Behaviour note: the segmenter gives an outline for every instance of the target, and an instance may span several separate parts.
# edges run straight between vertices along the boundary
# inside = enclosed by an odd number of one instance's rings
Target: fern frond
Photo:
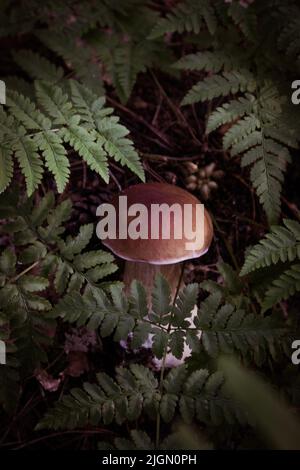
[[[159,20],[151,32],[150,37],[152,39],[159,37],[167,33],[178,31],[177,32],[181,33],[185,31],[193,32],[197,35],[205,24],[211,34],[214,34],[216,30],[217,22],[214,8],[209,0],[188,0],[187,2],[181,3],[170,13],[166,17]]]
[[[103,149],[104,154],[114,158],[124,164],[131,167],[136,174],[144,174],[140,166],[136,161],[137,154],[134,150],[132,144],[128,139],[124,139],[128,134],[126,128],[120,124],[117,118],[110,116],[112,112],[112,108],[104,108],[104,98],[99,98],[92,92],[76,82],[71,82],[72,93],[72,97],[75,107],[80,113],[89,129],[92,130],[96,127],[97,131],[93,133],[93,138],[97,139],[97,145]]]
[[[43,347],[49,343],[49,339],[43,328],[47,327],[51,327],[51,322],[45,320],[41,314],[47,312],[51,307],[49,301],[39,294],[47,288],[49,283],[47,279],[41,276],[32,276],[28,274],[23,276],[18,279],[16,275],[17,271],[17,258],[7,251],[2,254],[0,265],[0,269],[5,277],[5,281],[3,286],[0,290],[1,307],[4,313],[9,320],[11,336],[10,341],[13,341],[16,347],[15,353],[21,366],[22,374],[34,369],[45,356],[45,352]]]
[[[97,120],[109,115],[113,112],[113,109],[104,107],[105,101],[105,97],[99,97],[89,89],[74,80],[70,80],[71,96],[74,107],[76,111],[80,116],[82,121],[88,125],[90,129],[94,128]]]
[[[123,99],[121,100],[126,102],[130,96],[138,74],[145,71],[147,66],[150,62],[149,49],[148,51],[144,42],[135,44],[130,41],[125,45],[117,47],[115,51],[115,65],[117,76],[119,93]]]
[[[255,270],[267,267],[280,262],[294,261],[296,259],[300,259],[300,225],[298,222],[287,219],[283,219],[284,226],[275,226],[271,227],[271,232],[262,240],[257,245],[252,248],[247,256],[243,267],[242,268],[240,275],[243,276]]]
[[[246,114],[251,114],[253,109],[255,105],[255,98],[251,95],[246,95],[246,97],[241,97],[236,100],[231,101],[218,108],[210,114],[207,126],[207,130],[209,133],[215,130],[222,125],[232,123],[237,119],[242,117]],[[243,129],[239,129],[242,136]],[[228,144],[224,142],[226,148]],[[228,136],[229,132],[225,135]],[[235,141],[235,138],[232,139]]]
[[[29,77],[33,79],[44,80],[53,83],[55,83],[61,80],[64,74],[62,67],[57,67],[51,62],[42,56],[30,50],[20,50],[16,52],[13,52],[13,57],[15,62],[27,73]]]
[[[283,300],[285,300],[294,295],[295,293],[300,291],[300,264],[294,264],[291,268],[285,271],[279,278],[274,280],[272,286],[267,290],[265,298],[263,302],[263,306],[264,312]]]
[[[37,428],[41,429],[49,427],[56,429],[66,428],[71,429],[91,423],[95,425],[102,421],[106,424],[116,421],[120,425],[127,419],[131,421],[138,419],[143,409],[149,413],[155,411],[155,405],[157,402],[157,391],[158,383],[151,371],[141,366],[133,365],[128,369],[117,369],[117,382],[113,381],[110,377],[103,373],[97,374],[97,385],[86,383],[84,385],[84,390],[77,389],[73,389],[70,396],[64,398],[53,410],[49,412],[39,424]]]
[[[57,187],[58,192],[61,193],[63,192],[69,180],[70,172],[70,165],[65,147],[62,144],[61,138],[55,133],[49,130],[35,135],[34,139],[44,158],[46,166],[50,170],[54,177]]]
[[[34,140],[27,136],[26,135],[25,129],[19,128],[20,135],[19,139],[14,142],[12,147],[14,151],[22,172],[25,177],[26,184],[27,190],[28,195],[31,196],[36,188],[40,183],[42,179],[43,170],[42,165],[38,152],[38,148]]]
[[[292,131],[286,118],[286,113],[282,111],[281,103],[276,88],[272,85],[266,83],[258,93],[258,97],[252,96],[247,104],[247,97],[232,101],[222,106],[212,113],[208,123],[208,132],[214,130],[223,123],[228,123],[236,121],[226,132],[223,139],[224,148],[230,150],[232,157],[242,153],[241,163],[242,167],[251,166],[250,178],[270,223],[276,223],[280,215],[281,199],[281,190],[287,165],[292,160],[287,146],[294,146],[295,142]]]
[[[109,181],[108,157],[113,158],[133,171],[144,181],[144,170],[132,142],[128,137],[128,130],[119,123],[119,118],[112,115],[112,109],[104,107],[104,98],[99,98],[92,92],[76,82],[71,81],[71,90],[70,97],[68,87],[62,88],[49,82],[39,81],[35,83],[37,103],[17,92],[8,91],[8,97],[7,102],[8,114],[0,107],[0,130],[3,135],[3,143],[2,148],[11,148],[14,155],[18,160],[25,178],[28,196],[32,194],[41,181],[43,174],[43,158],[47,167],[54,176],[59,192],[63,192],[69,179],[70,173],[70,166],[66,148],[66,143],[71,145],[83,160],[107,182]],[[2,157],[4,164],[2,191],[6,188],[10,181],[11,161],[11,153],[2,150]]]
[[[127,138],[129,131],[119,123],[119,118],[115,117],[108,118],[107,117],[97,121],[97,128],[99,133],[96,134],[97,142],[104,148],[108,155],[127,167],[132,171],[144,182],[145,178],[144,170],[139,158],[138,154],[134,148],[132,141]]]
[[[99,307],[94,298],[101,299],[102,292],[100,278],[116,270],[112,254],[101,251],[86,251],[93,232],[93,225],[82,226],[78,235],[73,238],[69,237],[63,238],[65,230],[64,224],[70,216],[72,206],[67,199],[55,207],[55,196],[50,192],[32,207],[32,201],[19,201],[16,192],[10,197],[6,194],[0,197],[1,218],[4,213],[7,220],[2,222],[1,233],[8,234],[17,250],[7,248],[0,253],[0,340],[7,342],[7,364],[0,368],[1,385],[0,400],[7,408],[17,405],[19,389],[19,378],[31,375],[34,369],[47,360],[47,349],[53,340],[49,332],[54,331],[56,324],[52,311],[52,306],[45,295],[45,291],[50,285],[56,287],[59,292],[72,291],[71,304],[74,316],[83,309],[98,327],[103,318],[103,300]],[[79,323],[84,324],[87,318],[81,317]],[[68,295],[64,299],[64,303],[68,302]],[[127,330],[132,331],[132,324]],[[100,318],[97,325],[97,314]],[[134,321],[129,316],[129,321]],[[78,293],[82,288],[82,294]]]
[[[247,9],[242,5],[237,2],[233,2],[229,7],[228,11],[228,15],[233,21],[240,29],[243,33],[245,37],[255,43],[256,43],[257,39],[258,20],[257,13],[248,8]]]
[[[204,80],[193,86],[182,101],[182,105],[186,105],[213,99],[222,96],[226,96],[230,94],[235,94],[239,92],[247,92],[252,93],[256,87],[256,83],[252,74],[245,69],[244,70],[224,72],[219,75],[214,75],[210,77],[206,77]]]
[[[235,60],[233,56],[227,55],[223,50],[221,51],[217,50],[213,52],[207,51],[200,52],[193,54],[189,54],[183,57],[172,66],[175,68],[181,70],[187,70],[202,71],[218,73],[223,69],[226,71],[232,70],[234,68]]]
[[[63,130],[62,133],[63,139],[71,145],[93,170],[100,174],[104,181],[108,183],[109,179],[109,175],[107,162],[105,153],[103,151],[102,147],[95,142],[92,135],[83,127],[73,125]]]
[[[99,63],[95,63],[93,51],[85,41],[84,46],[78,39],[78,34],[76,31],[48,30],[40,30],[36,32],[36,36],[51,50],[63,58],[68,67],[74,70],[76,78],[80,80],[85,85],[99,95],[102,96],[104,91],[101,76],[101,69]]]
[[[170,288],[166,280],[162,275],[158,275],[155,280],[155,283],[152,295],[152,305],[153,311],[158,318],[161,318],[169,313],[171,308],[171,297]]]
[[[132,349],[140,348],[148,340],[150,334],[154,354],[159,359],[163,357],[165,352],[169,352],[177,359],[181,360],[186,343],[190,346],[191,350],[197,352],[202,344],[205,350],[210,356],[215,357],[224,352],[228,353],[234,351],[244,356],[248,355],[254,350],[267,351],[271,349],[275,340],[279,344],[285,333],[285,328],[270,319],[252,315],[230,304],[221,305],[221,292],[210,296],[202,303],[192,326],[190,322],[192,313],[196,303],[198,292],[198,285],[192,284],[185,287],[178,297],[173,308],[170,304],[170,289],[164,277],[157,276],[152,296],[152,312],[147,309],[147,298],[145,290],[139,283],[133,283],[130,297],[128,303],[121,288],[116,288],[110,296],[102,291],[91,297],[87,295],[82,298],[77,294],[72,292],[60,300],[51,313],[51,317],[60,317],[65,321],[99,329],[100,335],[104,337],[112,335],[115,341],[126,340],[130,332],[132,334]]]
[[[224,379],[221,373],[210,374],[205,370],[194,371],[188,378],[185,366],[169,373],[164,384],[164,391],[160,392],[158,382],[150,370],[138,365],[132,365],[129,369],[123,368],[117,369],[116,382],[103,373],[97,375],[97,384],[84,383],[84,390],[73,389],[70,395],[65,397],[50,410],[38,424],[37,429],[73,429],[89,424],[97,425],[101,422],[108,424],[114,421],[121,425],[125,420],[133,421],[139,418],[143,410],[151,418],[158,408],[165,422],[171,421],[177,409],[185,421],[190,422],[194,417],[203,423],[218,424],[225,422],[244,422],[245,418],[238,406],[227,397],[224,390]],[[178,375],[182,376],[178,383]]]
[[[300,56],[300,44],[299,39],[297,33],[299,30],[300,23],[299,18],[299,9],[293,15],[292,11],[290,16],[286,16],[286,20],[281,29],[280,33],[278,37],[278,45],[279,49],[283,51],[292,62],[296,62],[296,64],[299,68]]]
[[[0,193],[4,191],[9,185],[12,179],[13,175],[13,168],[12,149],[2,145],[0,145],[0,166],[1,170],[0,175]]]
[[[39,130],[43,129],[48,130],[51,128],[51,121],[37,109],[34,103],[27,98],[17,92],[7,92],[7,105],[11,110],[14,116],[29,130]]]
[[[226,304],[220,307],[221,294],[214,294],[202,303],[198,316],[197,327],[202,330],[201,341],[206,351],[211,357],[216,357],[221,353],[229,353],[235,350],[243,355],[248,354],[253,349],[272,349],[274,341],[284,336],[285,330],[282,326],[273,321],[270,317],[263,318],[257,315],[249,314],[242,310],[236,309],[231,304]]]
[[[38,102],[47,112],[54,120],[54,124],[58,125],[62,125],[66,124],[70,122],[74,122],[74,112],[71,104],[66,93],[59,87],[52,84],[48,82],[43,81],[36,81],[35,84],[36,93]]]

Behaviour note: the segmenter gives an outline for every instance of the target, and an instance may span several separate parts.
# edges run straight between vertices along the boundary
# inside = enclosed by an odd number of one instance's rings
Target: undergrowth
[[[6,82],[6,103],[0,106],[0,338],[6,345],[7,365],[0,365],[0,398],[4,423],[19,414],[30,387],[37,387],[42,398],[29,432],[45,433],[47,429],[64,430],[104,428],[104,437],[92,445],[97,448],[138,449],[173,448],[177,424],[183,422],[205,432],[213,447],[244,448],[241,436],[248,432],[252,438],[257,426],[248,412],[226,388],[226,378],[218,366],[220,357],[234,354],[240,362],[272,381],[277,391],[299,407],[299,394],[290,388],[296,374],[290,363],[292,341],[297,337],[298,321],[296,316],[300,287],[300,229],[298,208],[286,200],[286,173],[299,170],[295,161],[299,147],[299,112],[291,103],[291,81],[299,68],[300,46],[299,36],[300,8],[296,1],[232,2],[205,0],[185,0],[177,2],[115,1],[8,1],[3,1],[0,40],[10,47],[4,51],[0,77]],[[86,224],[74,219],[74,195],[89,193],[99,202],[133,182],[180,177],[186,164],[185,145],[171,147],[173,118],[195,147],[191,162],[212,159],[223,166],[224,179],[230,179],[237,162],[241,166],[238,177],[249,190],[258,220],[246,220],[252,236],[246,236],[236,255],[215,219],[216,249],[210,268],[185,286],[173,301],[167,280],[158,275],[152,294],[137,280],[132,283],[130,292],[125,294],[115,258],[95,242],[95,212]],[[69,329],[94,333],[97,347],[85,350],[92,364],[67,381],[61,371],[69,357],[62,343]],[[193,353],[181,366],[167,371],[163,360],[169,352],[181,360],[186,342]],[[42,370],[49,380],[60,374],[56,389],[51,392],[39,378]],[[100,361],[105,348],[120,351],[109,366]],[[144,119],[144,99],[155,103],[155,114]],[[146,154],[141,145],[150,128],[152,149]],[[73,168],[84,168],[84,185],[78,186]],[[146,83],[140,106],[141,116],[133,111],[138,101],[136,93]],[[158,114],[169,120],[163,132],[155,127]],[[148,79],[158,85],[159,98],[149,95]],[[143,346],[151,333],[153,348],[143,357]],[[166,86],[175,83],[180,94],[174,99]],[[152,356],[162,360],[162,371],[155,370]],[[165,172],[164,165],[170,161],[176,166]],[[194,326],[188,321],[196,305]],[[282,195],[289,210],[287,215],[282,206]],[[126,351],[118,345],[130,339]],[[85,183],[96,177],[94,186]],[[132,123],[146,126],[137,130]],[[170,139],[161,136],[170,131]]]

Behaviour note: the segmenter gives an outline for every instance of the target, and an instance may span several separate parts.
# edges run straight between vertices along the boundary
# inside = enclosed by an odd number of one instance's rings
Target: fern
[[[101,71],[100,64],[95,62],[92,49],[88,45],[87,43],[82,44],[78,39],[76,32],[69,31],[45,30],[38,30],[36,33],[37,37],[50,49],[62,57],[69,68],[74,71],[73,74],[82,84],[90,89],[97,95],[103,95],[104,90],[101,78]]]
[[[291,124],[288,109],[282,105],[282,100],[275,85],[266,82],[261,87],[252,73],[246,70],[232,70],[208,77],[192,88],[183,100],[183,104],[190,104],[200,101],[210,100],[214,98],[246,92],[245,96],[238,97],[213,111],[209,117],[207,131],[211,132],[225,124],[230,126],[223,137],[223,147],[230,152],[232,156],[242,155],[241,160],[242,167],[251,166],[250,178],[270,223],[274,223],[279,219],[281,202],[280,197],[282,185],[287,164],[291,159],[288,147],[298,148],[295,128]]]
[[[187,379],[187,371],[184,365],[168,373],[161,393],[158,382],[150,370],[138,365],[131,365],[130,368],[119,368],[116,372],[116,380],[113,380],[104,373],[97,374],[97,384],[84,384],[83,390],[73,389],[70,395],[65,397],[49,412],[45,416],[38,425],[37,429],[51,428],[56,429],[72,429],[85,426],[88,424],[97,425],[101,422],[108,424],[114,421],[120,425],[126,420],[133,421],[138,420],[143,410],[150,419],[158,408],[163,418],[167,423],[172,420],[177,409],[184,420],[189,422],[194,418],[205,423],[221,424],[224,420],[243,421],[244,417],[237,406],[227,398],[223,387],[224,383],[223,377],[218,373],[210,375],[206,370],[195,371]],[[226,413],[224,413],[224,406],[226,406]]]
[[[256,246],[252,248],[250,252],[247,256],[243,267],[241,271],[241,277],[255,270],[273,265],[279,262],[293,261],[298,258],[300,258],[300,225],[298,222],[288,219],[284,219],[284,226],[276,226],[272,227],[271,232],[267,234],[265,239],[261,240]]]
[[[56,206],[53,193],[48,193],[33,209],[31,201],[20,202],[13,196],[7,194],[0,199],[0,216],[5,218],[1,227],[1,233],[11,237],[14,246],[4,249],[0,257],[0,338],[6,342],[8,356],[7,365],[1,367],[1,399],[8,410],[13,404],[10,394],[10,390],[16,400],[13,405],[17,405],[18,383],[20,375],[24,378],[43,362],[47,361],[47,349],[52,341],[49,331],[55,329],[55,320],[50,318],[51,304],[44,294],[50,286],[55,288],[58,293],[63,293],[66,288],[70,292],[75,290],[76,294],[81,289],[87,293],[101,293],[102,279],[116,270],[112,255],[99,250],[85,251],[93,232],[92,224],[82,226],[77,237],[63,237],[65,230],[63,224],[70,218],[71,202],[67,200]]]
[[[56,83],[62,80],[64,73],[62,67],[57,67],[52,63],[43,57],[36,53],[29,50],[25,49],[13,52],[13,56],[14,60],[19,67],[30,77],[34,79],[43,80],[50,82]]]
[[[130,433],[131,441],[127,439],[121,438],[115,438],[114,443],[116,449],[121,450],[138,450],[136,449],[143,450],[152,450],[155,448],[154,444],[149,436],[146,432],[139,430],[132,430]],[[101,446],[98,447],[101,449]]]
[[[117,437],[113,440],[113,443],[109,442],[100,442],[98,445],[98,449],[103,451],[115,449],[120,450],[152,450],[157,449],[156,445],[151,438],[149,434],[139,429],[132,429],[129,434],[129,438]],[[190,449],[195,449],[195,442],[198,450],[200,448],[204,450],[211,448],[211,445],[199,439],[193,439],[192,434],[188,432],[188,427],[185,425],[181,425],[178,431],[170,434],[159,443],[159,449],[164,450],[187,450],[187,444]]]
[[[282,266],[282,272],[273,279],[266,292],[262,304],[263,310],[267,310],[283,300],[293,295],[300,290],[299,279],[299,265],[296,261],[300,259],[300,224],[294,220],[284,219],[284,226],[273,226],[270,233],[254,247],[248,253],[243,267],[240,274],[243,276],[257,270],[264,268],[269,270],[274,269],[274,265]],[[286,264],[292,265],[286,269]]]
[[[224,50],[217,50],[213,52],[209,51],[204,51],[193,54],[189,54],[183,57],[172,66],[177,69],[182,70],[201,71],[212,72],[217,73],[224,69],[225,71],[233,69],[236,60],[236,56],[231,55]]]
[[[1,144],[0,149],[0,165],[1,169],[0,178],[0,188],[1,188],[3,192],[9,185],[13,175],[13,164],[12,153],[13,153],[12,149],[6,146]]]
[[[70,81],[70,89],[66,90],[49,82],[37,81],[35,85],[37,103],[33,103],[30,99],[16,92],[9,92],[7,101],[8,109],[8,114],[2,110],[0,116],[0,129],[3,134],[4,142],[1,147],[1,156],[4,161],[1,191],[7,188],[12,178],[12,166],[11,153],[6,149],[10,147],[19,163],[26,182],[28,195],[32,194],[42,180],[43,170],[42,155],[49,170],[53,173],[59,192],[63,192],[70,176],[69,161],[65,144],[69,144],[86,162],[91,169],[95,171],[107,182],[109,178],[108,165],[107,161],[108,157],[113,158],[122,165],[126,165],[142,179],[144,179],[144,172],[137,153],[128,137],[128,130],[119,123],[119,118],[112,116],[112,109],[103,107],[104,101],[76,82]],[[90,119],[87,123],[87,115]]]
[[[255,43],[257,40],[258,20],[258,16],[256,11],[248,7],[247,9],[239,2],[235,2],[230,5],[228,9],[228,17],[232,19],[233,23],[238,26],[246,38]]]
[[[6,382],[9,376],[17,381],[21,370],[23,376],[33,370],[38,364],[40,360],[45,360],[45,346],[49,344],[49,339],[45,328],[51,328],[51,322],[45,320],[45,312],[51,308],[51,304],[42,295],[43,291],[48,287],[48,280],[42,276],[34,276],[24,273],[21,277],[17,272],[17,258],[14,252],[8,248],[2,252],[0,259],[0,269],[2,277],[2,286],[0,290],[1,308],[8,324],[10,333],[5,340],[10,346],[7,351],[8,359],[8,364],[1,367],[1,376],[4,376],[3,391],[3,398],[5,407],[9,407],[9,395],[5,396],[10,385],[10,381]],[[12,388],[17,390],[16,382]]]
[[[184,105],[191,104],[200,101],[212,100],[214,98],[231,94],[235,94],[240,91],[246,91],[250,92],[254,90],[255,86],[255,81],[252,74],[245,70],[240,70],[238,71],[223,72],[223,74],[210,77],[208,77],[193,87],[187,94],[182,103]]]
[[[298,148],[297,125],[299,118],[294,110],[286,104],[290,102],[290,97],[285,95],[284,88],[274,74],[274,67],[280,67],[281,60],[270,43],[266,40],[261,28],[267,28],[275,42],[278,37],[281,49],[288,49],[291,42],[291,51],[297,52],[297,42],[291,38],[297,20],[288,21],[290,6],[284,7],[273,1],[267,6],[256,4],[246,9],[237,3],[232,3],[224,12],[224,1],[222,6],[216,3],[215,7],[217,12],[222,18],[225,28],[220,25],[216,32],[208,44],[203,46],[195,37],[194,41],[202,51],[182,57],[174,67],[183,70],[205,71],[209,74],[191,88],[183,99],[182,104],[186,105],[213,100],[224,97],[226,102],[211,112],[208,118],[207,133],[212,132],[225,124],[223,143],[224,149],[229,151],[232,156],[241,156],[241,167],[251,167],[250,178],[253,186],[266,213],[270,224],[277,222],[280,216],[281,194],[286,166],[291,160],[288,148]],[[273,23],[265,18],[271,6]],[[170,16],[161,21],[165,24],[173,17],[171,12]],[[178,11],[187,7],[185,3],[178,6]],[[174,29],[180,32],[180,28],[174,20]],[[261,51],[260,58],[256,53],[259,46]],[[241,53],[241,40],[243,45],[244,54]],[[230,28],[231,34],[225,31]],[[178,16],[183,19],[184,14]]]
[[[294,264],[291,268],[287,270],[277,279],[273,283],[266,293],[266,296],[264,300],[263,305],[264,310],[267,310],[272,307],[276,304],[283,300],[285,300],[292,296],[297,292],[300,292],[300,264]]]
[[[203,26],[205,24],[211,34],[215,33],[217,24],[216,13],[214,8],[209,0],[202,0],[198,1],[194,0],[187,0],[189,1],[179,3],[179,5],[170,13],[165,18],[161,18],[151,32],[150,38],[155,38],[161,36],[166,33],[178,31],[180,33],[185,31],[190,32],[199,33]]]
[[[220,294],[215,294],[202,303],[201,314],[196,324],[202,331],[202,335],[201,339],[205,350],[211,357],[216,357],[221,353],[231,353],[233,348],[243,354],[248,353],[251,349],[259,351],[260,348],[264,351],[268,349],[272,351],[274,340],[284,337],[285,329],[280,326],[269,317],[265,318],[260,318],[252,314],[246,315],[243,310],[235,310],[233,306],[229,305],[225,305],[220,308],[220,302],[221,298]]]
[[[95,53],[104,65],[106,71],[122,102],[127,102],[130,96],[139,74],[146,71],[149,67],[157,67],[168,72],[172,72],[171,65],[174,59],[173,54],[162,39],[149,39],[148,36],[151,30],[158,20],[158,15],[147,7],[143,6],[132,12],[127,21],[116,27],[115,33],[113,37],[102,31],[93,32],[91,36],[90,42],[94,48]]]
[[[251,115],[254,109],[255,105],[255,98],[251,94],[241,97],[236,100],[233,100],[216,109],[216,111],[209,116],[207,127],[207,131],[211,132],[215,130],[221,126],[230,122],[233,122],[238,119],[246,115]]]
[[[284,52],[291,63],[295,64],[297,68],[299,68],[300,52],[300,44],[297,32],[299,29],[300,22],[299,21],[299,9],[298,5],[294,11],[284,10],[282,11],[285,22],[283,22],[278,38],[277,37],[279,50],[284,51]]]
[[[91,296],[89,291],[82,297],[77,292],[72,292],[61,299],[49,315],[53,318],[60,317],[65,321],[79,325],[87,325],[89,329],[99,328],[99,332],[102,337],[112,336],[115,341],[126,340],[129,333],[133,333],[131,345],[134,349],[142,347],[150,333],[153,341],[153,351],[158,359],[162,358],[166,352],[170,353],[178,359],[182,358],[185,342],[189,345],[193,352],[199,352],[201,346],[210,357],[216,357],[222,352],[236,352],[243,356],[251,354],[254,350],[264,352],[270,351],[273,347],[274,341],[280,343],[286,332],[284,327],[268,318],[264,318],[250,314],[229,304],[221,305],[221,294],[217,293],[210,296],[201,305],[194,320],[195,326],[191,326],[190,321],[191,313],[194,308],[198,293],[198,287],[195,283],[185,287],[178,297],[173,308],[170,303],[170,293],[169,288],[164,278],[158,276],[153,294],[152,311],[146,310],[146,293],[143,286],[134,281],[128,303],[122,291],[122,287],[111,287],[110,294],[102,292]],[[199,341],[199,332],[201,336]]]

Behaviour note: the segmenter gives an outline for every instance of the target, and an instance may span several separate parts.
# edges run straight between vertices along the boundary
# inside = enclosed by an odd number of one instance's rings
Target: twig
[[[211,215],[212,221],[220,235],[232,260],[235,267],[238,272],[240,269],[239,265],[235,256],[232,248],[230,244],[225,237],[224,237],[217,221],[213,215],[212,213]]]
[[[300,211],[296,204],[292,203],[291,203],[284,197],[282,197],[282,200],[284,203],[298,220],[300,221]]]
[[[171,149],[172,147],[168,138],[164,135],[157,129],[149,123],[143,118],[128,108],[124,106],[110,97],[107,97],[107,101],[111,103],[113,106],[118,108],[125,112],[135,119],[137,121],[141,123],[146,127],[153,133]]]
[[[9,281],[13,283],[15,282],[21,277],[26,274],[26,273],[30,271],[39,264],[40,260],[38,260],[35,262],[20,273],[13,278]]]
[[[202,159],[202,155],[197,155],[189,157],[176,157],[167,155],[155,154],[146,153],[140,152],[140,154],[142,157],[147,159],[157,161],[155,160],[160,160],[165,162],[169,160],[170,161],[185,162],[190,161],[194,161]]]
[[[109,170],[109,172],[110,176],[115,183],[119,190],[120,191],[122,191],[122,188],[118,180],[111,170]]]
[[[191,126],[189,124],[185,117],[178,107],[172,102],[159,82],[157,78],[153,72],[151,70],[151,74],[152,76],[154,81],[158,87],[160,91],[164,97],[167,103],[174,113],[184,128],[188,129],[189,132],[194,142],[201,146],[202,146],[202,142],[200,142]]]

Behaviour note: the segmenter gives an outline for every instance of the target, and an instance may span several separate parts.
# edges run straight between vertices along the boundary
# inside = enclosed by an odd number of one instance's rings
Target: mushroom
[[[127,293],[134,278],[144,285],[148,294],[148,304],[151,308],[151,294],[156,276],[159,272],[165,277],[170,286],[173,299],[176,293],[181,275],[182,265],[184,261],[200,257],[208,251],[213,235],[213,225],[209,214],[205,208],[201,226],[197,226],[196,207],[201,204],[197,198],[185,190],[172,185],[161,183],[145,183],[129,187],[120,194],[114,197],[111,203],[115,207],[118,229],[123,220],[127,227],[136,217],[120,212],[119,196],[127,196],[127,207],[141,207],[132,205],[142,204],[147,209],[148,237],[135,239],[123,235],[116,238],[109,238],[102,240],[104,245],[110,249],[117,256],[125,260],[124,282]],[[170,218],[169,237],[163,232],[166,228],[163,223],[164,219],[160,217],[154,221],[152,215],[152,209],[156,205],[174,209],[169,211]],[[182,218],[186,205],[190,205],[192,217],[188,228],[184,227],[184,216]],[[179,238],[174,238],[174,230],[176,226],[183,235]],[[157,235],[156,240],[151,237],[153,227]],[[174,204],[183,211],[175,211]],[[195,236],[201,232],[201,237]],[[154,227],[155,222],[159,224]],[[184,354],[189,354],[186,350]]]

